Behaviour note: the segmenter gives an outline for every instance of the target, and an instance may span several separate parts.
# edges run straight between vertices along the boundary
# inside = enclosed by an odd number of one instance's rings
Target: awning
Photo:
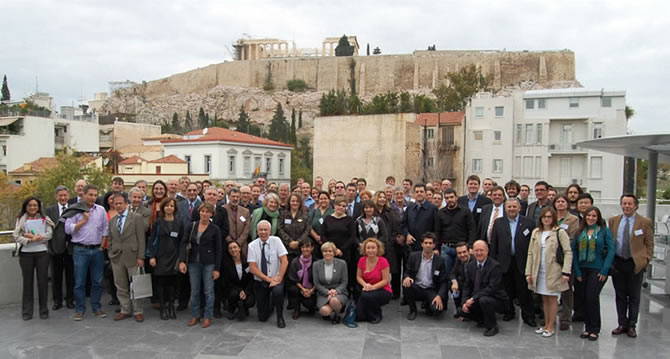
[[[660,133],[658,134],[649,134],[631,135],[607,137],[577,143],[579,147],[630,157],[645,159],[649,159],[649,153],[658,153],[658,160],[665,163],[670,163],[670,133]]]
[[[21,117],[10,117],[6,118],[0,118],[0,126],[7,126],[17,121]]]

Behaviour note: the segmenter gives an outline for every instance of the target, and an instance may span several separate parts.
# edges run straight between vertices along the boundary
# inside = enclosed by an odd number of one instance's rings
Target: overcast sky
[[[2,31],[0,38],[0,74],[7,74],[13,100],[35,91],[37,77],[40,91],[48,92],[55,97],[57,106],[75,104],[80,99],[91,99],[94,92],[108,91],[107,81],[148,81],[231,59],[232,43],[246,34],[256,38],[268,37],[295,41],[298,47],[320,47],[323,37],[340,36],[344,33],[357,35],[364,55],[365,44],[381,48],[383,54],[407,54],[435,43],[438,50],[467,49],[547,50],[568,49],[575,51],[578,80],[587,88],[627,91],[627,103],[637,111],[629,127],[636,133],[670,130],[670,122],[666,118],[670,103],[664,94],[670,84],[670,28],[669,3],[662,1],[607,1],[579,0],[545,1],[425,1],[417,0],[355,1],[248,1],[170,0],[166,1],[28,0],[4,0],[1,7]]]

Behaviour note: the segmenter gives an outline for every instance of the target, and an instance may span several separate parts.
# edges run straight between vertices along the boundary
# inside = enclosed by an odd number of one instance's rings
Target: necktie
[[[481,284],[482,274],[483,265],[482,264],[478,264],[478,266],[476,274],[474,286],[474,290],[473,294],[475,294],[479,292]]]
[[[124,215],[123,214],[119,214],[119,217],[117,221],[117,228],[119,233],[122,233],[123,226],[123,219]]]
[[[61,211],[61,216],[62,214],[66,209],[66,206],[64,205],[63,204]]]
[[[350,203],[348,206],[348,210],[347,211],[349,216],[352,217],[353,217],[353,204]]]
[[[192,201],[190,204],[189,202],[189,214],[191,215],[193,211],[193,207],[194,208]]]
[[[268,243],[264,243],[262,244],[261,255],[261,269],[263,273],[263,274],[267,275],[268,274],[267,261],[265,254],[265,247],[267,244]]]
[[[493,216],[490,221],[489,226],[488,232],[488,236],[489,242],[491,237],[494,222],[498,217],[499,209],[497,206],[494,211]]]
[[[630,246],[630,222],[628,218],[626,218],[624,227],[623,231],[622,248],[622,256],[624,259],[628,259],[631,257]]]

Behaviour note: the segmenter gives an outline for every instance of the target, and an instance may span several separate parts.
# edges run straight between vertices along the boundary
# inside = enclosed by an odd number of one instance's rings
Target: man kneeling
[[[445,309],[447,296],[448,292],[446,266],[444,260],[440,255],[435,253],[435,234],[428,232],[423,235],[421,244],[422,248],[421,252],[412,252],[409,257],[403,281],[404,292],[404,296],[409,306],[410,311],[407,317],[410,320],[415,320],[417,313],[416,301],[420,300],[426,303],[426,310],[429,315],[439,314]]]

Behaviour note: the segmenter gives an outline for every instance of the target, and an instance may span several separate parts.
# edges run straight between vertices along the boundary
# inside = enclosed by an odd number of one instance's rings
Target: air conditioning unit
[[[555,144],[551,144],[550,146],[549,144],[549,148],[550,150],[554,150],[556,149],[556,145]]]
[[[576,150],[577,149],[577,145],[575,144],[573,144],[572,147],[573,150]]]
[[[572,179],[571,182],[573,184],[578,184],[579,180],[577,179]]]

